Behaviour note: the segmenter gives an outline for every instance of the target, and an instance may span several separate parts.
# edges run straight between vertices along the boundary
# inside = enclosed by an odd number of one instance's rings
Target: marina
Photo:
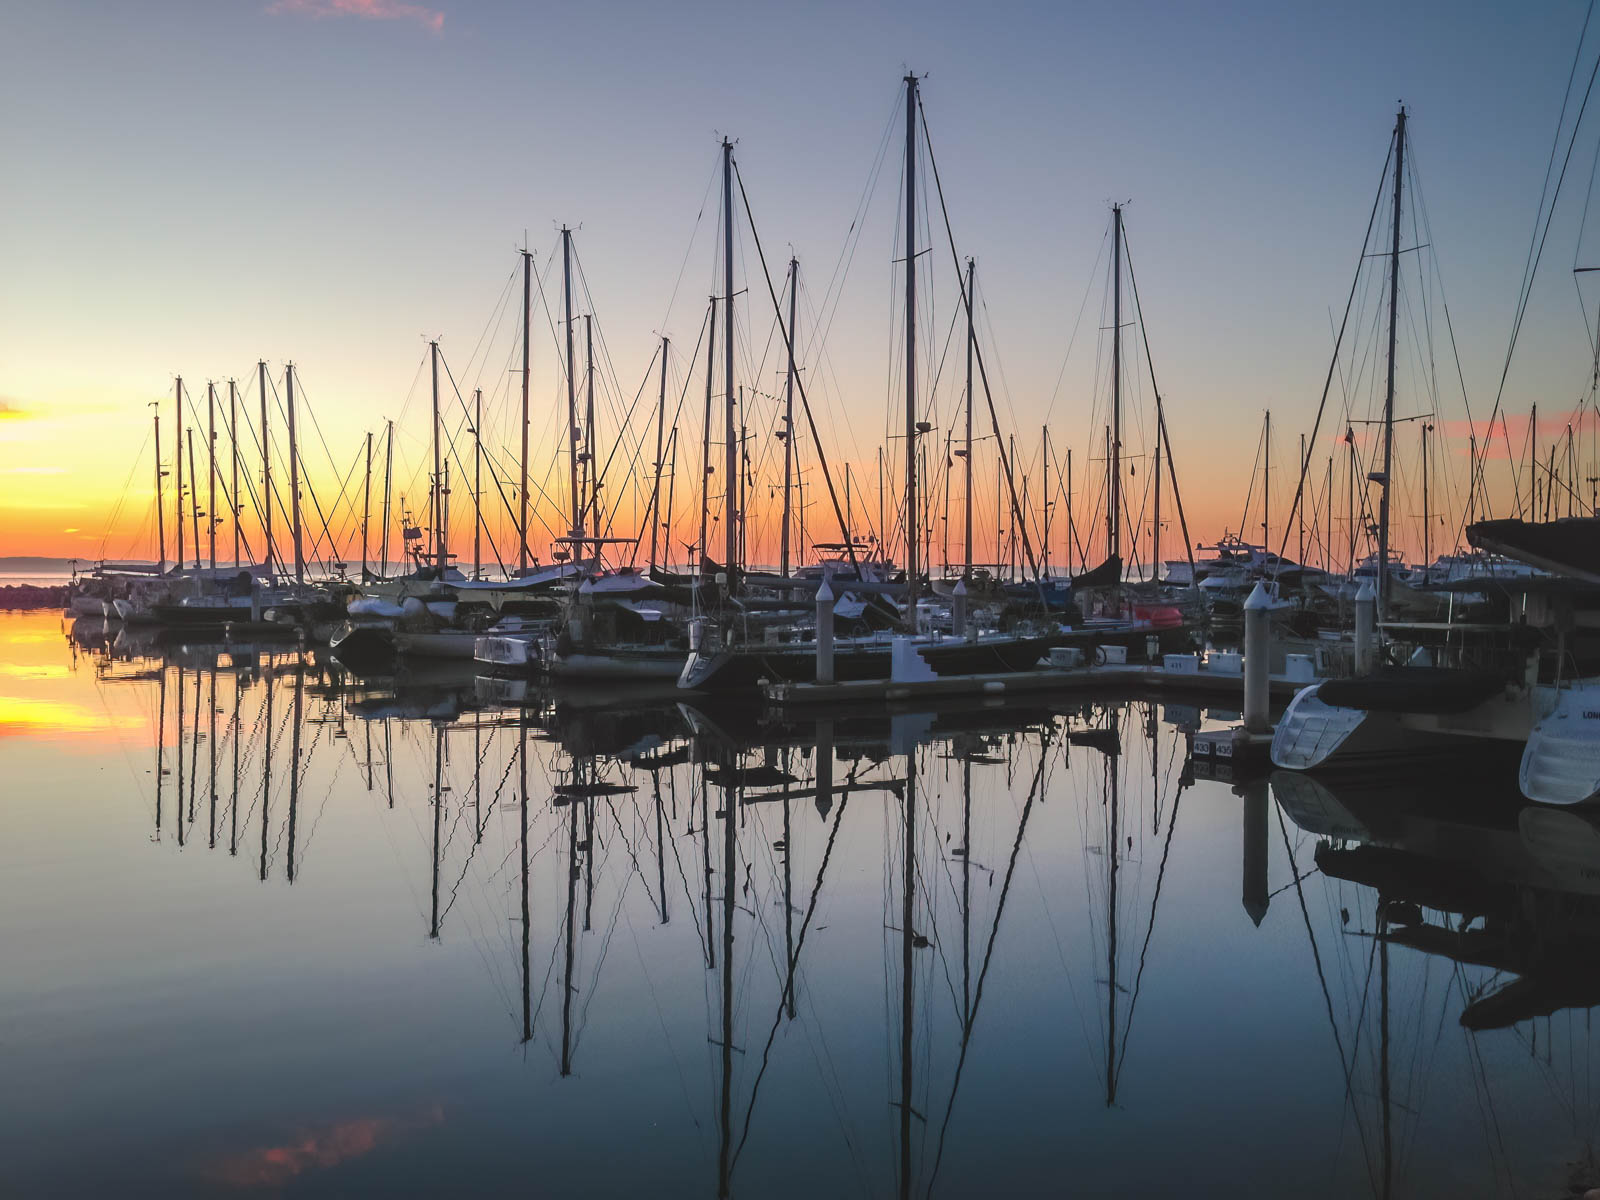
[[[1589,226],[1600,167],[1600,25],[1591,0],[1539,12],[1452,11],[1449,50],[1431,53],[1417,6],[1304,15],[1231,5],[1233,20],[1151,0],[1126,14],[1020,4],[985,14],[812,11],[525,10],[488,1],[276,0],[242,10],[18,13],[18,215],[0,385],[0,1159],[3,1196],[1258,1196],[1600,1198],[1600,570],[1600,276]],[[199,63],[230,65],[202,102],[179,88]]]

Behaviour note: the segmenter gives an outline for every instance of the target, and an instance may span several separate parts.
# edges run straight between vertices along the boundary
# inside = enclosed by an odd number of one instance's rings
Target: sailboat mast
[[[176,491],[175,496],[176,538],[176,565],[181,572],[185,558],[183,496],[183,423],[182,400],[182,377],[178,375],[175,387],[175,422],[174,426]]]
[[[1431,548],[1429,475],[1429,447],[1428,436],[1434,427],[1425,420],[1422,424],[1422,474],[1423,564],[1425,581],[1432,562]]]
[[[273,535],[273,492],[270,470],[270,441],[266,367],[264,360],[259,360],[258,365],[258,389],[261,417],[260,431],[263,478],[263,528],[265,544],[265,562],[270,576],[276,558]]]
[[[1073,572],[1073,559],[1075,535],[1073,505],[1072,450],[1069,445],[1066,454],[1065,479],[1066,483],[1067,531],[1067,573],[1070,580]]]
[[[481,445],[482,423],[482,391],[479,387],[475,392],[474,437],[474,471],[473,488],[474,510],[474,556],[473,577],[475,581],[481,578],[481,538],[483,522],[481,508],[482,493],[481,486],[481,470],[482,450]]]
[[[1108,562],[1115,554],[1115,523],[1112,516],[1115,506],[1114,496],[1116,489],[1115,468],[1113,462],[1113,444],[1111,427],[1108,423],[1104,428],[1104,460],[1106,464],[1106,494],[1107,534],[1106,553]]]
[[[592,314],[584,314],[585,327],[586,363],[585,367],[586,405],[585,412],[583,470],[585,486],[584,521],[595,530],[596,537],[600,532],[600,526],[598,502],[598,488],[595,429]]]
[[[567,439],[569,450],[569,491],[572,510],[570,532],[573,537],[582,537],[582,503],[578,483],[578,434],[572,317],[571,238],[570,227],[562,226],[564,312],[567,386]],[[574,555],[581,557],[582,549],[581,544],[574,547]]]
[[[294,366],[290,362],[286,367],[286,400],[287,426],[289,445],[292,525],[296,583],[304,583],[304,565],[300,503],[299,472],[294,391]]]
[[[1154,452],[1154,491],[1151,562],[1151,579],[1153,583],[1159,583],[1162,564],[1160,554],[1161,512],[1162,448],[1162,401],[1158,391],[1155,398],[1157,414],[1157,433]]]
[[[716,342],[716,296],[709,297],[708,339],[702,447],[702,506],[697,550],[700,576],[704,580],[704,566],[708,550],[708,528],[710,505],[710,478],[713,471],[710,454]]]
[[[392,487],[392,465],[393,421],[386,421],[385,469],[383,502],[382,531],[380,542],[380,575],[386,577],[388,564],[388,541],[390,525]]]
[[[1270,548],[1271,541],[1270,536],[1270,409],[1265,412],[1263,442],[1263,544]]]
[[[1048,424],[1042,427],[1042,470],[1043,474],[1042,491],[1042,568],[1044,577],[1049,578],[1050,520],[1050,514],[1053,503],[1050,490],[1050,461]]]
[[[1121,484],[1120,461],[1121,437],[1121,282],[1122,260],[1122,210],[1120,205],[1113,205],[1114,231],[1113,284],[1112,407],[1112,429],[1110,437],[1108,470],[1110,482],[1108,489],[1108,558],[1120,558],[1120,502]]]
[[[658,562],[658,540],[660,521],[660,491],[664,464],[663,453],[665,398],[669,339],[663,336],[661,350],[660,386],[659,391],[655,457],[655,479],[650,516],[651,526],[651,535],[649,564],[652,571],[656,569]]]
[[[528,566],[528,519],[529,497],[528,492],[530,365],[531,285],[531,255],[525,248],[523,254],[523,304],[521,390],[521,437],[519,499],[519,569],[525,572]]]
[[[236,381],[230,378],[229,385],[230,475],[230,514],[234,545],[233,558],[236,569],[241,565],[241,542],[239,518],[242,507],[239,489],[239,465],[237,399]]]
[[[907,628],[914,632],[917,626],[918,556],[916,452],[916,139],[917,78],[912,73],[903,77],[906,87],[905,110],[905,212],[904,219],[906,262],[905,281],[905,429],[906,467],[905,490],[906,598],[905,619]]]
[[[217,566],[216,557],[216,507],[215,503],[216,489],[216,438],[215,423],[216,407],[214,382],[208,380],[208,458],[209,462],[207,515],[208,519],[208,554],[210,567],[214,572]]]
[[[723,154],[724,313],[725,463],[725,517],[726,563],[729,591],[734,590],[737,570],[739,517],[737,509],[737,453],[738,421],[735,411],[734,344],[732,142],[725,137],[722,144]]]
[[[195,569],[199,570],[201,563],[201,555],[199,531],[199,514],[197,476],[194,464],[193,445],[194,435],[191,427],[187,447],[190,482],[190,510],[192,525]]]
[[[1332,561],[1333,498],[1332,494],[1333,476],[1333,456],[1330,454],[1327,460],[1325,479],[1325,527],[1323,533],[1323,571],[1331,573]]]
[[[1356,451],[1352,429],[1347,426],[1346,441],[1349,448],[1347,459],[1347,492],[1348,576],[1353,582],[1354,578],[1356,548],[1357,544],[1355,494]]]
[[[166,567],[165,550],[163,483],[163,473],[161,465],[161,445],[160,436],[159,405],[152,405],[154,421],[155,471],[155,502],[158,540],[158,574],[164,575]]]
[[[443,473],[441,455],[439,401],[438,360],[439,353],[437,339],[430,342],[433,479],[431,532],[433,537],[436,566],[441,581],[445,573],[448,553],[444,538],[443,521]]]
[[[783,510],[780,540],[780,573],[783,578],[789,578],[791,552],[790,541],[792,517],[792,492],[794,453],[793,397],[796,367],[795,354],[798,265],[797,259],[791,256],[789,287],[789,328],[783,437],[784,441],[784,469]]]
[[[369,538],[372,460],[372,433],[368,431],[365,438],[365,463],[363,493],[363,504],[361,528],[361,575],[364,582],[368,573],[369,553]]]
[[[969,257],[967,264],[967,278],[966,299],[967,316],[964,453],[964,561],[962,578],[970,588],[973,568],[974,501],[973,492],[973,357],[975,338],[972,307],[975,283],[975,260]]]
[[[1530,421],[1528,435],[1528,459],[1530,490],[1529,511],[1528,520],[1538,521],[1538,491],[1536,434],[1537,428],[1537,403],[1532,403],[1530,413]]]
[[[1406,111],[1402,105],[1397,118],[1395,133],[1395,157],[1388,337],[1388,363],[1384,410],[1384,440],[1379,519],[1378,576],[1378,611],[1380,618],[1386,615],[1389,592],[1388,554],[1390,539],[1390,506],[1394,413],[1401,222],[1403,189]]]

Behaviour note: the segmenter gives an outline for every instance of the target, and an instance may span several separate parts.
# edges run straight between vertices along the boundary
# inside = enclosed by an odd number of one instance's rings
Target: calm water
[[[309,657],[70,637],[58,614],[0,616],[0,1193],[11,1195],[1031,1196],[1036,1195],[1557,1196],[1600,1132],[1589,1004],[1599,1001],[1600,835],[1581,814],[1518,809],[1514,776],[1365,786],[1280,779],[1237,787],[1186,768],[1186,730],[1228,715],[1117,697],[1089,704],[768,723],[749,707],[707,712],[600,696],[499,704],[467,676],[352,682]]]

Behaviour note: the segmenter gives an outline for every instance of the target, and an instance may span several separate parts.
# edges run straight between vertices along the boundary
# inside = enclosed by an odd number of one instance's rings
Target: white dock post
[[[835,598],[828,578],[825,573],[816,596],[816,683],[821,684],[832,684],[834,680],[834,606]]]
[[[1251,733],[1265,733],[1269,730],[1270,664],[1270,601],[1263,585],[1259,580],[1244,605],[1244,720],[1246,730]]]
[[[957,582],[953,590],[952,623],[953,635],[958,638],[966,638],[968,634],[968,595],[965,580],[963,579]]]
[[[1373,669],[1376,644],[1376,594],[1370,580],[1363,580],[1357,594],[1355,602],[1354,657],[1355,674],[1360,675],[1367,674]]]

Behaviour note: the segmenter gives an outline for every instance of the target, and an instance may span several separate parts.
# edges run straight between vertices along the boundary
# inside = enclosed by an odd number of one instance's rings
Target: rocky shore
[[[67,606],[69,589],[65,586],[40,586],[21,584],[0,586],[0,611],[10,611],[53,608],[61,609]]]

